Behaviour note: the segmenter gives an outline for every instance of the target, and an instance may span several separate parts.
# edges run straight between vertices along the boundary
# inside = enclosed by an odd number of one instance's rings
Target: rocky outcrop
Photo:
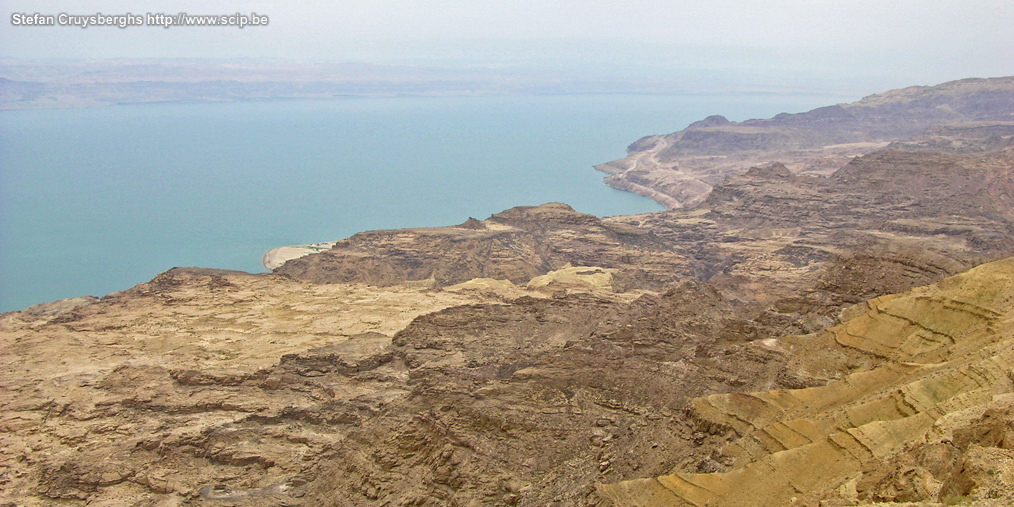
[[[565,204],[551,203],[540,206],[515,208],[494,215],[483,221],[474,221],[455,227],[362,232],[339,242],[329,250],[289,261],[276,269],[276,273],[316,283],[361,282],[381,286],[412,281],[425,281],[439,288],[477,278],[505,279],[518,284],[526,283],[533,278],[567,266],[593,266],[616,270],[612,280],[620,291],[630,288],[660,289],[666,285],[689,276],[688,263],[677,245],[660,241],[648,230],[620,223],[610,222],[575,211]]]
[[[591,486],[594,482],[672,467],[674,459],[697,461],[699,457],[687,451],[687,442],[706,437],[683,416],[683,402],[695,394],[774,384],[786,357],[777,352],[727,343],[739,339],[742,324],[731,305],[705,284],[688,283],[661,295],[647,295],[629,304],[576,294],[548,299],[523,298],[506,305],[477,305],[449,309],[419,318],[393,338],[396,354],[408,368],[408,385],[413,394],[386,414],[365,422],[335,449],[334,459],[321,460],[318,478],[307,490],[311,503],[357,505],[469,504],[574,504],[598,501]]]
[[[765,305],[776,334],[811,332],[833,323],[833,316],[845,306],[883,294],[903,291],[915,286],[931,283],[980,263],[1014,253],[1014,222],[1011,215],[1011,169],[1014,165],[1014,137],[1005,136],[1001,148],[966,153],[930,151],[917,140],[857,158],[826,178],[795,174],[780,165],[752,169],[721,184],[695,209],[611,219],[648,229],[659,239],[681,245],[698,279],[714,285],[728,297],[749,304]],[[959,140],[966,146],[982,145],[971,136]]]
[[[695,399],[690,404],[694,417],[711,425],[728,439],[718,450],[728,471],[705,474],[682,473],[600,486],[600,492],[618,505],[783,505],[793,503],[884,501],[933,501],[953,496],[966,497],[976,490],[987,498],[1014,499],[1014,489],[1000,478],[987,480],[1014,464],[1005,440],[1014,404],[1014,385],[1009,375],[1014,362],[1010,349],[1014,334],[1014,259],[981,266],[937,284],[899,295],[879,298],[850,311],[852,318],[820,334],[768,340],[763,346],[793,352],[790,367],[796,374],[830,381],[827,385],[802,389],[714,395]]]
[[[666,135],[645,137],[629,146],[626,158],[598,165],[596,169],[610,174],[604,180],[609,185],[650,197],[671,209],[696,205],[706,198],[714,185],[751,167],[780,162],[796,173],[829,174],[855,156],[870,153],[888,144],[918,135],[932,127],[970,122],[1010,122],[1014,113],[1014,78],[967,79],[929,87],[912,87],[870,96],[854,103],[829,106],[798,114],[782,113],[770,119],[731,122],[718,115],[692,124],[682,131]]]

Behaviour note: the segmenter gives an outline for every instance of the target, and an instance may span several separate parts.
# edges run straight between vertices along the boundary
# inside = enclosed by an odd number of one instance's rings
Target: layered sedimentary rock
[[[608,221],[575,211],[565,204],[552,203],[534,207],[518,207],[494,215],[483,221],[473,219],[454,227],[376,231],[360,233],[338,243],[329,250],[291,260],[276,269],[277,273],[316,283],[361,282],[380,286],[408,281],[429,281],[436,286],[446,286],[477,278],[505,279],[517,283],[525,283],[532,278],[568,266],[595,266],[616,270],[612,283],[623,286],[656,289],[691,276],[688,261],[678,245],[660,240],[648,230],[631,225]]]
[[[601,486],[600,491],[618,505],[756,505],[815,504],[838,499],[838,506],[860,501],[943,501],[951,496],[995,499],[999,506],[1014,499],[1010,479],[1014,458],[1007,437],[1013,427],[1014,385],[1010,376],[1014,363],[1011,347],[1014,336],[1014,259],[978,267],[933,286],[919,288],[900,295],[880,297],[849,311],[853,318],[816,335],[765,340],[760,346],[791,352],[790,370],[799,375],[827,380],[827,385],[800,389],[714,395],[694,399],[689,405],[694,418],[729,441],[716,448],[727,471],[707,474],[680,473]],[[1001,475],[992,482],[982,475]]]
[[[390,360],[388,337],[416,316],[450,306],[491,300],[479,294],[436,293],[405,287],[382,289],[350,285],[311,286],[276,277],[215,270],[174,269],[130,290],[94,300],[32,308],[4,316],[0,323],[3,393],[0,438],[3,499],[19,505],[71,501],[100,500],[118,504],[157,504],[213,498],[270,496],[288,487],[308,461],[320,456],[343,432],[341,424],[324,433],[300,426],[305,419],[321,424],[358,417],[332,413],[313,415],[312,406],[325,401],[336,407],[363,395],[354,404],[364,410],[404,391],[381,379],[366,389],[351,381],[325,382],[334,376],[342,380],[359,369],[374,369]],[[311,368],[287,358],[294,350],[327,364]]]
[[[979,454],[1003,457],[1006,426],[1014,423],[1008,405],[1014,262],[1007,259],[899,296],[882,297],[847,310],[844,323],[813,335],[749,339],[755,325],[713,288],[693,281],[657,295],[610,295],[591,286],[566,294],[536,293],[506,302],[495,297],[397,287],[378,292],[348,285],[311,286],[245,274],[176,270],[136,289],[36,321],[17,313],[6,317],[4,446],[7,450],[5,498],[156,503],[219,500],[248,505],[469,504],[599,503],[651,504],[655,481],[671,492],[678,480],[701,481],[715,496],[685,498],[693,504],[779,504],[790,497],[871,501],[890,497],[921,500],[982,490],[1008,499],[1003,480],[987,482],[1006,462],[988,468]],[[390,337],[397,318],[343,328],[341,314],[398,311],[398,294],[436,305],[474,301],[421,316]],[[758,484],[744,501],[735,485],[759,476]],[[654,475],[663,479],[615,482]]]

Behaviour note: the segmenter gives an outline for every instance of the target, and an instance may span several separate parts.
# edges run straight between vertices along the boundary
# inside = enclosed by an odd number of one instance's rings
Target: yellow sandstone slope
[[[719,458],[729,468],[723,473],[681,473],[599,486],[599,494],[619,505],[843,505],[884,501],[977,501],[982,505],[1003,505],[1014,498],[1014,433],[1012,369],[1014,365],[1014,258],[986,264],[933,285],[875,299],[849,310],[843,323],[818,334],[757,341],[756,346],[778,348],[794,355],[793,367],[799,375],[830,380],[826,385],[802,389],[715,395],[694,399],[690,408],[703,427],[729,436]],[[982,477],[969,476],[981,467]]]

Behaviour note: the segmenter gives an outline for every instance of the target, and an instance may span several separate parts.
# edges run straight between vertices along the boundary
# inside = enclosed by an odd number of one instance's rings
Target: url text
[[[268,26],[269,16],[255,13],[246,14],[238,13],[233,14],[217,15],[190,15],[186,13],[169,14],[157,13],[134,14],[130,13],[113,15],[99,13],[82,15],[63,13],[52,15],[37,13],[11,13],[11,24],[15,26],[76,26],[82,28],[97,26],[109,26],[123,28],[134,26],[160,26],[167,29],[174,26],[229,26],[242,28],[249,26]]]

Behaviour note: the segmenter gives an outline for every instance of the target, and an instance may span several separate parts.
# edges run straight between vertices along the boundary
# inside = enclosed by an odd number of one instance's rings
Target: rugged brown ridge
[[[373,501],[396,505],[429,504],[571,504],[597,501],[591,486],[593,482],[671,468],[675,449],[685,448],[696,432],[681,416],[684,400],[695,393],[724,392],[748,385],[766,385],[784,361],[775,353],[731,350],[722,355],[721,336],[736,333],[737,320],[731,307],[711,288],[689,283],[660,296],[646,296],[628,305],[579,296],[543,300],[521,299],[507,306],[456,308],[421,318],[395,336],[394,343],[409,370],[409,383],[413,393],[396,412],[371,420],[335,450],[339,459],[321,461],[320,479],[308,489],[313,502],[363,504]]]
[[[790,371],[831,381],[827,385],[803,389],[711,395],[690,402],[694,418],[707,423],[729,442],[719,447],[720,459],[729,469],[720,473],[681,473],[602,486],[599,491],[619,505],[851,505],[858,502],[904,502],[985,500],[977,505],[1009,505],[1014,498],[1014,453],[1011,449],[1014,426],[1014,388],[1010,374],[1014,361],[1011,349],[1014,332],[1014,258],[978,267],[934,286],[919,288],[901,295],[881,297],[850,311],[852,318],[820,334],[763,341],[764,346],[793,353]],[[851,357],[844,364],[834,356]]]
[[[917,135],[933,126],[979,121],[1014,121],[1014,77],[986,79],[967,79],[934,86],[911,87],[870,96],[854,103],[829,106],[798,114],[780,114],[770,119],[731,122],[720,116],[713,116],[692,124],[682,131],[670,134],[642,138],[628,147],[628,157],[599,165],[595,168],[611,175],[604,179],[607,184],[647,196],[670,208],[695,205],[705,199],[713,186],[730,176],[739,174],[749,167],[780,162],[796,173],[829,174],[855,156],[870,153],[890,143]]]
[[[447,286],[477,278],[505,279],[519,284],[570,264],[616,269],[613,283],[620,291],[634,287],[656,289],[689,276],[688,262],[677,245],[659,240],[650,231],[627,224],[607,221],[575,211],[565,204],[551,203],[540,206],[514,208],[494,215],[483,221],[472,219],[457,227],[372,231],[357,234],[336,244],[329,250],[288,261],[274,272],[317,283],[360,282],[383,286],[408,281],[428,281],[436,286]]]

